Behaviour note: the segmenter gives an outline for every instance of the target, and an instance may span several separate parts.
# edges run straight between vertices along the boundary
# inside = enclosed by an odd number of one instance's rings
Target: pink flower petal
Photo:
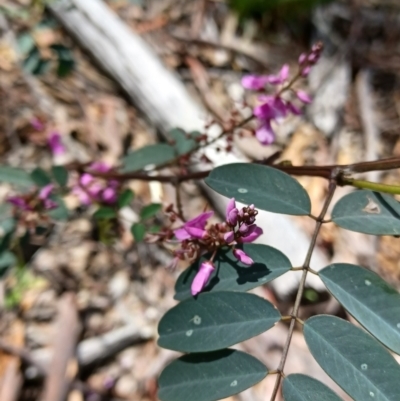
[[[234,241],[234,232],[232,231],[230,231],[224,234],[224,239],[228,244]]]
[[[256,137],[261,144],[264,145],[269,145],[273,143],[275,139],[275,133],[272,128],[270,122],[266,122],[256,130]]]
[[[248,265],[252,265],[254,263],[253,259],[248,256],[243,250],[239,249],[234,249],[233,252],[234,256],[241,262],[244,264]]]
[[[244,243],[248,243],[252,242],[258,238],[263,232],[262,228],[259,227],[254,224],[250,226],[249,225],[249,229],[245,235],[240,238],[240,242]]]
[[[54,185],[53,184],[49,184],[45,186],[39,191],[39,196],[38,194],[39,199],[43,200],[47,199],[50,195],[54,187]]]
[[[299,90],[297,92],[296,90],[296,95],[300,101],[301,101],[306,104],[308,104],[312,102],[312,99],[305,91]]]
[[[215,269],[213,264],[209,261],[206,261],[201,264],[200,268],[195,277],[191,285],[191,292],[193,296],[194,296],[200,293],[206,286],[207,285],[211,275]]]

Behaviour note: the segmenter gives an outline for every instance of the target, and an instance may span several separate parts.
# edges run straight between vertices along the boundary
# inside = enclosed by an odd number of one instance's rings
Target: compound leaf
[[[22,169],[17,168],[8,166],[0,166],[0,182],[6,182],[17,186],[24,187],[30,187],[34,186],[34,182],[28,173]]]
[[[308,376],[301,374],[291,374],[284,379],[283,384],[283,396],[285,401],[343,401],[333,391],[324,384],[317,380]]]
[[[184,352],[206,352],[221,349],[255,336],[273,327],[280,319],[280,314],[270,302],[253,294],[234,292],[217,292],[215,293],[202,293],[198,297],[185,300],[171,309],[164,315],[159,324],[158,331],[160,336],[158,343],[161,347]]]
[[[247,266],[238,261],[233,255],[230,249],[220,249],[217,253],[214,259],[214,264],[216,268],[211,277],[209,283],[205,288],[204,291],[214,292],[227,290],[245,292],[271,281],[290,270],[292,266],[288,258],[280,251],[270,246],[259,244],[244,244],[243,249],[255,262],[252,266]],[[196,261],[180,275],[176,283],[175,288],[176,293],[174,299],[181,300],[191,297],[190,286],[202,262],[209,259],[210,255],[204,255]]]
[[[323,315],[309,318],[304,325],[304,334],[306,342],[314,358],[331,378],[356,401],[364,401],[368,400],[379,401],[398,401],[400,393],[400,366],[386,349],[370,335],[363,330],[340,318]]]
[[[122,172],[132,172],[141,170],[145,168],[156,167],[160,165],[163,165],[173,160],[176,156],[175,150],[172,146],[165,144],[156,144],[143,147],[135,151],[131,152],[126,156],[124,158],[122,162]]]
[[[359,190],[346,195],[337,202],[332,212],[332,220],[340,227],[353,231],[375,235],[400,235],[400,204],[391,196],[377,192],[366,190]]]
[[[305,190],[294,178],[283,172],[271,167],[253,164],[243,163],[234,163],[215,168],[204,182],[217,192],[225,196],[230,198],[234,197],[236,200],[245,204],[253,204],[260,209],[272,212],[293,215],[308,215],[311,210],[311,204],[309,196]]]
[[[344,264],[333,264],[326,267],[319,273],[322,280],[328,289],[333,295],[365,328],[385,345],[400,355],[400,294],[383,280],[376,274],[360,266],[342,263]]]
[[[238,351],[229,349],[226,349],[215,352],[186,355],[174,361],[165,368],[161,374],[158,381],[159,387],[158,395],[161,401],[212,401],[224,398],[238,393],[252,386],[262,380],[268,373],[266,367],[257,359],[245,353]]]

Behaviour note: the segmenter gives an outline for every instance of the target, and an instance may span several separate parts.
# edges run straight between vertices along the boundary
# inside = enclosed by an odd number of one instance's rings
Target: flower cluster
[[[299,68],[297,73],[291,80],[289,66],[285,64],[277,75],[248,75],[243,77],[241,82],[244,88],[257,91],[263,91],[267,84],[277,86],[276,93],[272,95],[267,95],[263,94],[258,97],[262,104],[256,106],[253,110],[253,114],[259,120],[259,125],[255,133],[256,137],[262,145],[269,145],[275,141],[275,133],[272,126],[273,121],[277,122],[290,114],[298,115],[301,114],[300,109],[289,100],[283,99],[283,94],[289,90],[293,92],[302,103],[307,104],[311,102],[311,97],[305,92],[301,90],[293,90],[292,86],[298,78],[307,76],[310,72],[311,68],[318,60],[322,51],[322,43],[317,43],[312,48],[309,54],[303,53],[299,59]]]
[[[51,199],[52,192],[54,188],[54,184],[48,184],[41,189],[33,194],[29,194],[25,196],[20,195],[18,196],[12,196],[7,199],[7,202],[24,211],[31,211],[52,210],[58,206],[56,202]]]
[[[79,177],[78,181],[73,187],[72,191],[79,199],[83,205],[89,205],[96,202],[109,204],[113,204],[117,201],[119,184],[117,180],[111,180],[107,181],[95,177],[88,173],[84,173]],[[111,167],[105,163],[101,162],[95,162],[90,165],[90,169],[96,172],[105,173],[110,171]]]
[[[247,265],[254,264],[253,260],[241,249],[235,248],[236,244],[253,242],[263,233],[262,229],[255,224],[255,219],[258,212],[253,205],[238,209],[234,198],[232,198],[227,205],[226,214],[226,222],[211,225],[207,228],[208,219],[213,215],[212,211],[202,213],[193,219],[184,223],[181,227],[174,230],[173,234],[180,243],[180,247],[173,252],[175,256],[171,265],[175,266],[179,260],[198,258],[206,252],[211,253],[212,257],[208,260],[202,263],[191,285],[191,291],[192,295],[196,295],[202,291],[208,283],[212,274],[215,269],[213,262],[216,252],[220,248],[226,246],[232,247],[234,256],[241,262]]]

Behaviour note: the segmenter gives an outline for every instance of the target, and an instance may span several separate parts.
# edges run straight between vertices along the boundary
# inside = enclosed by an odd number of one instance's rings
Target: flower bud
[[[211,274],[214,272],[215,268],[212,262],[210,261],[206,261],[201,264],[200,268],[195,277],[192,283],[191,288],[191,292],[193,296],[197,295],[198,294],[205,288],[209,281]]]

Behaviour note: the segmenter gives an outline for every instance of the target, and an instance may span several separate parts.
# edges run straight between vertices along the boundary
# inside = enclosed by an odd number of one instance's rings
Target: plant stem
[[[369,181],[360,180],[356,180],[351,178],[343,178],[342,181],[345,185],[350,185],[358,188],[365,189],[370,189],[370,190],[382,192],[392,194],[400,194],[400,186],[394,185],[389,185],[371,182]]]
[[[337,185],[335,173],[333,173],[329,184],[328,196],[327,196],[320,214],[317,219],[314,231],[303,266],[303,273],[300,282],[291,316],[291,320],[288,334],[282,355],[280,363],[277,370],[282,374],[277,376],[270,401],[275,401],[277,394],[279,390],[284,367],[286,362],[296,322],[298,319],[298,314],[302,297],[304,292],[307,274],[310,267],[309,266],[313,251],[315,247],[318,235],[328,208],[331,201]]]

